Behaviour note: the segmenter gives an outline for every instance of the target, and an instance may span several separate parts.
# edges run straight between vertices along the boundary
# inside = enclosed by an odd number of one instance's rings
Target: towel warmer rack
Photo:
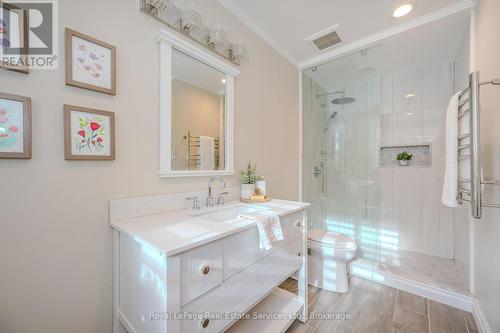
[[[201,156],[199,152],[200,142],[200,136],[193,136],[188,130],[187,136],[184,136],[184,139],[187,139],[187,152],[188,170],[199,170],[201,163]],[[214,140],[214,168],[217,170],[219,167],[220,145],[220,141],[217,136]]]
[[[500,180],[482,180],[481,171],[480,128],[480,87],[484,85],[500,85],[500,78],[488,81],[479,81],[479,71],[469,74],[469,87],[463,90],[459,94],[459,105],[458,112],[459,122],[467,113],[469,116],[469,133],[458,136],[458,157],[459,161],[469,159],[470,161],[470,179],[462,178],[458,180],[458,197],[460,204],[464,201],[471,203],[471,213],[474,218],[482,218],[482,208],[487,207],[500,208],[500,204],[486,203],[482,201],[482,185],[500,185]],[[461,184],[470,184],[470,189],[463,188]],[[461,154],[463,150],[468,150],[470,154]],[[468,140],[468,143],[463,141]]]

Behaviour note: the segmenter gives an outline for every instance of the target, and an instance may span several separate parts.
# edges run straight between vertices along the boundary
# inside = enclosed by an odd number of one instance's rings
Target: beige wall
[[[178,170],[183,170],[187,169],[187,161],[186,157],[187,141],[183,139],[187,134],[188,131],[197,136],[201,135],[216,138],[220,136],[221,97],[213,93],[179,80],[173,80],[172,93],[172,135],[173,149],[176,158],[173,161],[173,169]]]
[[[108,220],[108,199],[205,189],[208,178],[159,179],[156,175],[158,160],[159,50],[154,38],[161,25],[138,11],[138,0],[65,0],[59,2],[59,49],[63,49],[63,28],[69,27],[111,43],[117,47],[118,92],[115,97],[65,86],[64,71],[34,71],[28,76],[6,71],[0,71],[0,91],[33,97],[33,159],[28,161],[0,160],[0,171],[0,332],[80,333],[111,333],[112,287],[112,235]],[[235,84],[235,159],[237,168],[241,168],[249,159],[256,162],[266,175],[270,194],[277,198],[298,199],[298,122],[299,116],[298,71],[262,40],[221,7],[216,0],[178,1],[181,6],[193,5],[203,14],[206,24],[225,28],[231,40],[242,40],[247,46],[250,54],[241,67],[241,73]],[[68,162],[63,157],[63,103],[109,110],[116,112],[116,160],[112,162]],[[229,185],[237,184],[237,177],[228,177]]]
[[[476,295],[482,310],[486,316],[493,332],[500,332],[500,319],[499,315],[500,301],[500,261],[498,257],[500,250],[500,210],[486,207],[483,219],[474,222],[476,239],[475,258],[475,269]],[[476,46],[476,68],[481,71],[481,79],[485,80],[500,77],[500,46],[499,42],[500,22],[500,0],[479,0],[476,12],[475,40]],[[500,87],[485,86],[481,87],[481,131],[483,166],[484,177],[500,178]],[[500,191],[497,187],[487,186],[487,194],[484,200],[500,202]]]

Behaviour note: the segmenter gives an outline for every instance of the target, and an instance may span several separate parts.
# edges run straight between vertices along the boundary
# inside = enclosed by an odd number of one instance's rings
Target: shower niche
[[[384,146],[380,147],[380,167],[401,167],[396,159],[396,157],[398,154],[406,151],[413,155],[412,159],[407,167],[421,167],[426,168],[431,167],[432,163],[432,153],[430,144],[416,144],[414,145],[400,145]]]

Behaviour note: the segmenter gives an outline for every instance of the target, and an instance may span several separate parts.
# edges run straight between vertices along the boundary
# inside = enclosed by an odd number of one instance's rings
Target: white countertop
[[[251,220],[243,219],[234,220],[226,222],[212,222],[203,218],[199,215],[206,212],[217,211],[240,205],[257,206],[265,207],[268,210],[274,211],[281,216],[287,215],[304,209],[310,207],[310,204],[280,200],[271,200],[270,202],[259,204],[245,204],[238,201],[228,202],[225,206],[204,209],[194,212],[190,209],[186,209],[165,213],[150,215],[117,221],[111,222],[111,226],[121,232],[137,240],[147,243],[156,248],[167,256],[172,256],[199,246],[255,226],[255,222]],[[192,216],[193,212],[196,216]]]

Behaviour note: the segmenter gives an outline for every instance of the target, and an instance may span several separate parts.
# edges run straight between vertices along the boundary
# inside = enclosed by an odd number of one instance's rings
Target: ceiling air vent
[[[322,51],[330,48],[341,43],[342,41],[336,31],[339,25],[335,25],[306,38],[306,41],[312,43],[317,50]]]
[[[336,32],[331,32],[331,33],[316,39],[312,41],[317,48],[321,51],[331,47],[342,42],[340,38]]]

